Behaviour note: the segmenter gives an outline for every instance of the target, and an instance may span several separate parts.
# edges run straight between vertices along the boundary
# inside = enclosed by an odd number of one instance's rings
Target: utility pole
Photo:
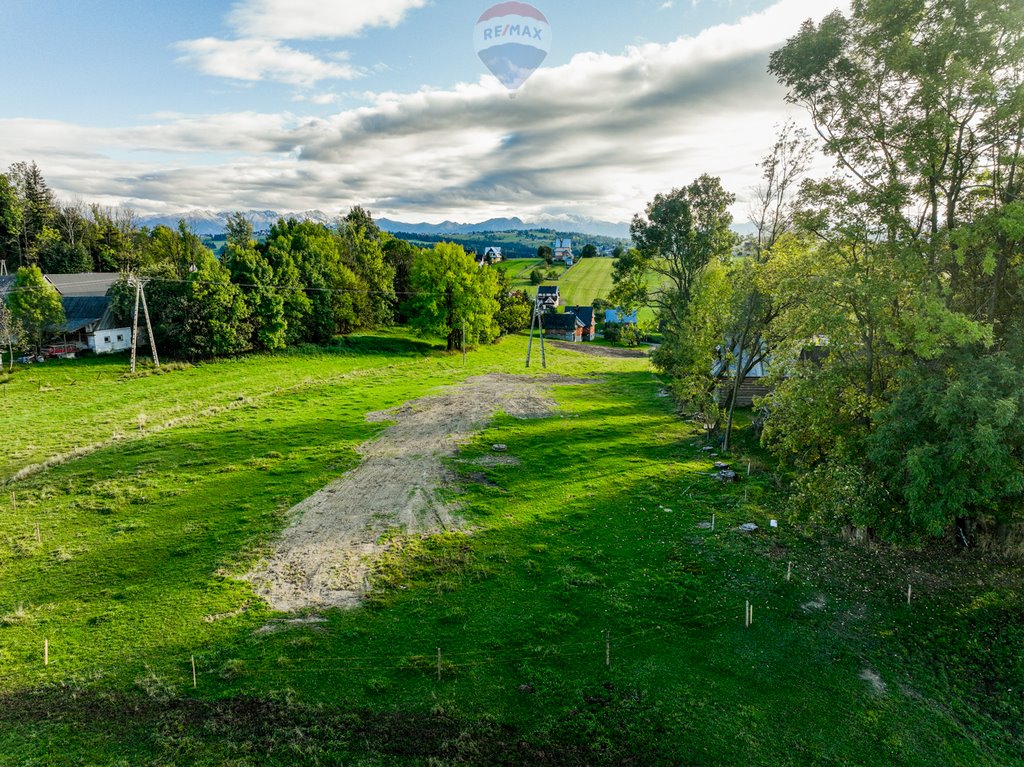
[[[136,291],[133,316],[131,361],[130,368],[133,374],[136,370],[137,349],[138,341],[138,320],[140,300],[143,308],[153,360],[155,367],[159,367],[159,362],[154,335],[144,291],[145,282],[136,276],[132,276],[129,280],[129,284],[135,285]]]
[[[141,283],[133,276],[129,282],[135,286],[135,296],[132,331],[132,343],[130,367],[131,374],[136,371],[136,365],[138,326],[138,317],[141,289]]]
[[[146,322],[153,361],[156,368],[159,368],[160,366],[157,350],[155,344],[155,339],[146,301],[144,290],[144,283],[140,288],[141,295],[144,314]]]
[[[531,360],[534,326],[536,325],[538,329],[542,360],[542,367],[546,369],[546,357],[543,334],[539,296],[539,290],[535,302],[531,319],[530,333],[527,352],[526,367],[529,368]]]

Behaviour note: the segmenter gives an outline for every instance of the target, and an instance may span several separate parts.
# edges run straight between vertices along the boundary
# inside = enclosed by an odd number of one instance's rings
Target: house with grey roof
[[[131,348],[131,327],[117,327],[111,308],[110,291],[120,278],[118,273],[53,274],[45,276],[60,293],[66,321],[57,333],[67,345],[72,344],[80,350],[90,349],[98,354],[122,351]]]

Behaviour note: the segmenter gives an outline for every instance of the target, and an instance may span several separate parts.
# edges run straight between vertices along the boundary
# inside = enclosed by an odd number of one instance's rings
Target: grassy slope
[[[233,391],[265,392],[294,379],[298,386],[154,435],[122,442],[18,484],[19,506],[0,505],[0,691],[0,765],[104,763],[213,764],[306,764],[317,758],[355,764],[473,763],[596,764],[1009,764],[1021,748],[1020,587],[977,563],[931,556],[873,554],[789,533],[766,474],[731,488],[713,482],[685,424],[676,419],[643,360],[609,360],[562,352],[551,355],[551,372],[579,375],[601,371],[601,383],[557,389],[560,417],[523,422],[501,417],[463,452],[468,460],[502,441],[523,465],[481,470],[456,461],[456,471],[473,471],[459,500],[476,532],[422,540],[400,539],[377,576],[378,590],[364,609],[323,615],[325,622],[257,631],[274,619],[234,577],[283,523],[282,511],[358,460],[353,448],[383,427],[362,417],[473,374],[496,370],[522,373],[522,338],[476,352],[464,370],[458,357],[422,354],[422,347],[390,338],[390,355],[342,353],[224,363],[131,381],[103,377],[97,363],[41,368],[16,376],[40,421],[66,433],[62,443],[94,442],[107,420],[58,427],[72,389],[117,424],[133,412],[106,394],[108,385],[156,408],[180,396],[218,403]],[[783,531],[745,536],[730,531],[737,523],[781,516]],[[879,672],[889,689],[879,696],[858,676],[867,667]],[[911,610],[901,601],[908,578],[919,596]],[[755,626],[742,626],[743,602],[755,604]],[[51,666],[39,664],[43,638],[51,640]],[[605,669],[604,630],[611,630],[611,669]],[[199,667],[199,690],[191,690],[190,655]],[[716,512],[715,534],[695,527]],[[436,681],[437,647],[442,647],[443,680]],[[782,576],[789,559],[797,563],[792,583]],[[820,594],[824,610],[800,608]],[[33,521],[40,520],[44,543],[34,541]]]
[[[559,281],[545,284],[558,284],[560,288],[560,293],[567,305],[590,305],[595,298],[606,298],[612,287],[612,270],[615,260],[608,258],[588,258],[580,261],[562,277]]]

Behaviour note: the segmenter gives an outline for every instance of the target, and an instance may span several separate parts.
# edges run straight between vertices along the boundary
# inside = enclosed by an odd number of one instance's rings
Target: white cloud
[[[571,213],[609,220],[626,220],[656,194],[685,184],[704,172],[716,175],[741,198],[733,210],[738,219],[746,213],[745,194],[758,178],[757,162],[774,141],[774,127],[792,113],[781,89],[766,72],[768,53],[796,32],[809,11],[800,0],[782,0],[765,12],[663,45],[649,44],[628,49],[619,55],[583,53],[564,66],[538,70],[513,101],[492,76],[445,90],[363,95],[370,104],[325,118],[251,113],[184,117],[164,114],[150,124],[107,130],[51,122],[0,120],[0,156],[37,159],[54,188],[63,194],[129,202],[143,210],[274,208],[287,211],[319,208],[332,212],[361,203],[377,214],[437,221],[446,218],[465,220],[512,214]],[[303,96],[316,104],[328,94]]]
[[[273,39],[305,40],[350,37],[368,28],[382,26],[396,26],[410,10],[424,7],[428,0],[246,0],[235,4],[228,18],[229,23],[243,36]]]
[[[290,48],[274,41],[253,39],[228,40],[209,37],[179,42],[176,47],[184,53],[177,62],[192,66],[205,74],[238,80],[254,82],[268,79],[292,85],[309,87],[325,79],[353,79],[360,74],[339,55],[335,61],[324,60],[308,53]]]

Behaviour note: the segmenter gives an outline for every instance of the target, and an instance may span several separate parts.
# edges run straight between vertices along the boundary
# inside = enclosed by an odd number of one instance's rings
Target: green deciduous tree
[[[28,266],[18,269],[12,288],[8,294],[7,300],[13,320],[25,334],[24,343],[40,354],[43,343],[66,321],[59,293],[44,277],[38,266]]]
[[[444,336],[449,351],[455,350],[464,342],[468,344],[489,342],[498,337],[500,330],[495,318],[499,311],[497,279],[493,269],[480,269],[472,258],[459,244],[439,243],[433,249],[422,251],[413,263],[412,282],[415,292],[411,322],[420,333]]]
[[[283,297],[275,282],[274,272],[254,241],[251,223],[240,213],[229,215],[227,243],[222,261],[230,273],[232,282],[238,285],[246,305],[249,322],[247,345],[254,349],[269,351],[284,348],[286,339],[286,325]]]
[[[616,260],[613,277],[615,283],[610,300],[630,312],[648,304],[655,306],[663,333],[663,345],[653,357],[654,364],[672,377],[676,393],[682,395],[684,408],[708,412],[707,398],[714,396],[714,386],[709,383],[713,351],[723,343],[724,326],[717,308],[707,301],[694,305],[696,296],[715,295],[718,302],[729,285],[718,269],[711,275],[706,274],[711,265],[723,266],[729,259],[734,236],[730,230],[731,216],[727,209],[735,197],[723,189],[719,179],[704,175],[683,189],[676,189],[667,195],[657,195],[647,207],[645,216],[635,216],[630,231],[637,247]],[[713,339],[707,335],[712,325],[719,335]]]
[[[1021,506],[1022,491],[1006,460],[1016,439],[1014,386],[1007,372],[1020,348],[1015,331],[1022,327],[1021,272],[1024,219],[1018,209],[1024,184],[1024,4],[982,0],[856,0],[848,18],[834,12],[817,25],[809,22],[771,58],[771,70],[788,89],[790,101],[807,106],[826,152],[836,158],[836,176],[804,185],[795,224],[809,246],[777,290],[793,299],[772,328],[795,352],[821,338],[828,339],[826,359],[779,362],[788,373],[772,395],[765,439],[781,454],[811,467],[818,482],[805,483],[803,496],[835,509],[826,489],[848,499],[850,487],[861,487],[854,524],[866,524],[892,535],[937,535],[949,529],[954,518]],[[1007,479],[1003,486],[970,456],[986,455]]]

